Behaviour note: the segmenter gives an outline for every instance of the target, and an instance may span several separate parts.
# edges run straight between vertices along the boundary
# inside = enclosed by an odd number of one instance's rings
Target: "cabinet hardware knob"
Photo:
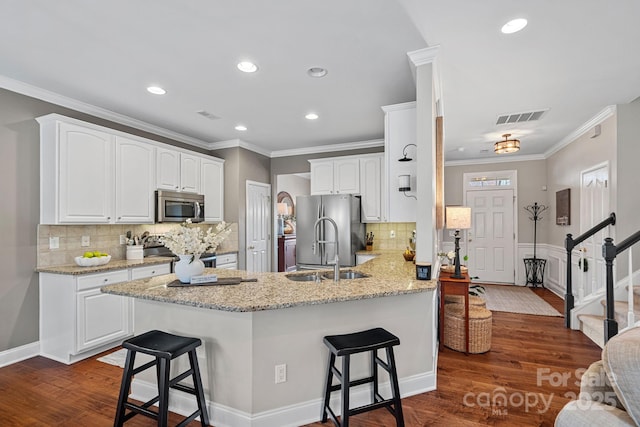
[[[122,218],[123,217],[118,217],[118,220],[121,220]]]
[[[154,270],[150,273],[155,274],[155,270]]]
[[[108,279],[106,278],[105,277],[104,282],[108,282]]]

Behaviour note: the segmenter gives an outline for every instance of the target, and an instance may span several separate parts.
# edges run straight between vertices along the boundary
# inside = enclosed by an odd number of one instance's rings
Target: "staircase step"
[[[578,318],[581,323],[581,331],[595,343],[600,347],[604,349],[604,321],[605,317],[601,316],[584,314],[585,315],[579,315]]]
[[[627,301],[614,301],[614,310],[616,319],[620,324],[624,323],[624,326],[621,326],[621,329],[627,325],[627,318],[629,306]],[[633,311],[637,320],[640,320],[640,297],[637,301],[634,297],[634,309]],[[601,300],[601,304],[604,310],[602,314],[606,314],[606,300]]]

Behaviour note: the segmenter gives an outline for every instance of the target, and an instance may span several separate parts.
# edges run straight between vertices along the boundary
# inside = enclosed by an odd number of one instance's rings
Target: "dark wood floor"
[[[562,317],[536,316],[494,312],[492,348],[490,352],[480,355],[465,355],[446,348],[438,354],[437,390],[403,399],[403,408],[407,426],[552,426],[557,413],[579,390],[579,370],[600,358],[601,350],[580,332],[564,329]],[[31,359],[0,369],[0,426],[112,426],[122,369],[90,359],[68,366],[40,357]],[[354,416],[349,423],[353,427],[375,427],[395,425],[393,418],[385,409]],[[562,312],[562,300],[549,291],[536,288],[535,292]],[[128,426],[153,426],[152,420],[138,416],[127,422]],[[169,423],[174,425],[182,418],[172,413]],[[309,425],[315,427],[332,425],[316,423]]]

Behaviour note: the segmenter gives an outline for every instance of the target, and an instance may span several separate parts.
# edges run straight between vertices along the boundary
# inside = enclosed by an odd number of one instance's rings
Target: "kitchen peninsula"
[[[327,351],[321,339],[326,335],[352,332],[379,326],[394,332],[401,340],[396,356],[402,396],[407,396],[435,389],[436,315],[436,281],[416,281],[414,264],[405,261],[399,251],[389,251],[353,269],[370,277],[335,282],[329,279],[305,282],[289,280],[286,273],[250,273],[234,270],[209,269],[222,277],[257,278],[257,282],[244,282],[238,285],[167,287],[176,277],[171,274],[101,287],[102,292],[135,298],[135,334],[157,329],[177,334],[201,338],[204,344],[199,350],[200,367],[212,421],[217,426],[271,426],[298,425],[319,420]],[[151,373],[138,375],[132,386],[132,397],[143,400],[154,396],[155,376]],[[182,414],[191,410],[192,399],[173,395],[171,410]],[[354,378],[365,376],[369,366],[367,358],[353,357],[352,369]],[[352,394],[352,405],[368,402],[370,391],[365,387],[358,387]],[[276,365],[286,365],[286,382],[275,383],[274,374]],[[179,369],[186,368],[186,361],[179,361]]]

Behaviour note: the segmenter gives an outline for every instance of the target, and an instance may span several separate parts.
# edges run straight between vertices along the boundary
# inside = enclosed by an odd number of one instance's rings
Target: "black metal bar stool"
[[[178,425],[183,427],[200,415],[201,426],[208,426],[209,424],[204,394],[197,359],[196,348],[201,345],[201,340],[197,338],[183,337],[156,330],[152,330],[124,341],[122,347],[128,350],[123,374],[114,426],[123,426],[124,422],[136,415],[140,414],[157,420],[158,426],[167,427],[168,412],[169,388],[173,388],[196,396],[198,409]],[[127,400],[133,375],[155,366],[158,382],[158,396],[140,405],[133,404]],[[170,361],[187,352],[191,368],[170,380]],[[154,357],[154,360],[134,369],[135,356],[138,351]],[[190,375],[192,376],[194,387],[187,386],[178,383]],[[157,402],[159,403],[159,409],[156,413],[148,408]],[[130,413],[124,414],[128,408]]]
[[[400,344],[399,338],[382,328],[375,328],[365,331],[343,335],[325,336],[324,342],[330,350],[321,419],[323,423],[330,417],[337,426],[348,427],[350,416],[376,409],[385,407],[395,416],[397,427],[403,427],[404,423],[397,375],[393,351],[393,347]],[[371,353],[371,376],[354,381],[350,381],[350,355],[367,351]],[[355,386],[361,385],[373,382],[372,395],[372,403],[353,409],[349,409],[349,388]],[[380,366],[389,373],[392,387],[392,399],[384,399],[379,393],[377,366]],[[331,392],[341,390],[342,416],[341,414],[341,424],[329,404]],[[386,363],[377,356],[377,349],[386,349],[387,362]],[[335,366],[336,356],[342,356],[342,374]],[[339,380],[340,384],[332,385],[333,375]]]

